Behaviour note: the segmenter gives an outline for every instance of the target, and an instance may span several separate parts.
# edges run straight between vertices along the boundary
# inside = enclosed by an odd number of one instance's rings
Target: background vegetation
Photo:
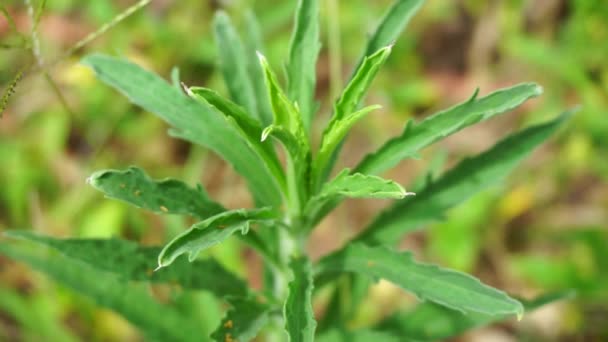
[[[424,152],[423,159],[406,162],[386,176],[407,185],[430,166],[439,173],[461,157],[484,150],[506,132],[548,118],[577,103],[583,106],[566,129],[532,156],[501,187],[485,191],[452,210],[445,221],[402,242],[422,259],[475,274],[488,284],[525,297],[552,290],[575,290],[577,296],[526,315],[521,322],[502,323],[461,337],[463,341],[503,338],[507,340],[599,341],[608,339],[608,230],[608,43],[608,2],[601,0],[539,0],[451,1],[429,0],[398,42],[375,83],[368,103],[383,103],[383,110],[364,119],[346,143],[342,165],[353,165],[388,136],[398,134],[407,118],[419,118],[468,98],[478,85],[483,95],[495,89],[524,81],[536,81],[545,87],[544,95],[525,104],[521,110],[469,129]],[[0,230],[24,228],[55,236],[99,237],[122,236],[148,244],[159,244],[188,226],[181,218],[155,216],[106,199],[85,184],[85,178],[97,169],[142,166],[155,178],[171,176],[205,184],[211,195],[231,209],[251,204],[241,179],[212,153],[168,137],[166,125],[102,84],[77,62],[82,54],[97,51],[124,56],[170,79],[171,70],[178,66],[182,81],[224,91],[216,63],[217,53],[209,27],[214,11],[223,7],[238,23],[244,21],[248,8],[256,12],[266,39],[266,56],[275,64],[284,59],[295,1],[153,1],[75,52],[69,49],[137,2],[117,0],[76,1],[70,0],[32,1],[7,0],[1,4],[14,23],[0,15],[0,86],[5,93],[14,88],[14,95],[1,99],[4,109],[0,123]],[[138,332],[120,318],[24,266],[0,256],[0,341],[78,340],[103,341],[140,339]],[[364,45],[365,39],[391,1],[323,1],[323,47],[317,72],[319,81],[317,96],[326,112]],[[326,254],[360,229],[385,202],[371,201],[346,202],[315,234],[308,250],[316,257]],[[412,303],[412,299],[382,282],[373,287],[352,326],[365,325]],[[211,251],[224,264],[257,286],[261,283],[260,263],[234,239]],[[206,320],[211,331],[219,322],[223,308],[203,292],[194,299],[207,307]],[[168,288],[154,288],[160,298],[171,301]]]

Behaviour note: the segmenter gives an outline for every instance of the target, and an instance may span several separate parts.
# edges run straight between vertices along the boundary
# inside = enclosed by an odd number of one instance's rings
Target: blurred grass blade
[[[214,18],[213,25],[218,54],[219,52],[219,65],[231,98],[238,104],[247,110],[247,113],[254,118],[261,119],[258,112],[258,107],[255,93],[248,69],[248,65],[255,56],[250,56],[249,61],[244,47],[239,37],[228,16],[223,11],[219,11]]]
[[[388,332],[368,330],[363,329],[352,331],[348,331],[333,329],[323,334],[314,341],[319,342],[406,342],[410,341],[406,336],[408,334],[394,335]]]
[[[296,11],[295,20],[289,51],[289,57],[287,65],[288,87],[288,93],[290,98],[298,104],[305,129],[309,132],[311,125],[315,108],[314,98],[316,83],[316,65],[320,49],[319,34],[319,5],[317,0],[299,0]]]
[[[372,54],[366,57],[356,71],[353,77],[334,106],[334,112],[326,129],[324,130],[321,143],[314,167],[314,172],[315,190],[325,180],[335,161],[336,154],[342,140],[354,123],[370,111],[379,108],[376,106],[369,107],[357,112],[357,107],[360,103],[380,68],[391,53],[392,46],[390,45],[380,49]]]
[[[385,247],[369,247],[362,244],[351,244],[341,250],[320,260],[316,272],[321,277],[324,273],[345,272],[355,272],[362,275],[385,279],[416,295],[421,300],[428,300],[461,312],[477,312],[492,315],[498,315],[513,314],[519,317],[523,316],[523,307],[521,303],[509,297],[503,292],[483,284],[477,279],[464,273],[441,268],[435,265],[420,263],[413,260],[411,253],[401,253],[393,251]]]
[[[145,281],[163,283],[178,284],[186,289],[202,290],[209,291],[219,298],[239,296],[244,296],[248,294],[248,288],[246,282],[230,272],[213,259],[196,260],[193,264],[184,259],[177,260],[170,268],[166,268],[153,272],[156,265],[156,259],[162,248],[157,247],[144,247],[126,240],[112,239],[60,239],[39,235],[26,231],[10,231],[5,234],[10,237],[27,240],[56,250],[68,258],[85,264],[100,271],[116,274],[121,280]]]
[[[251,11],[247,11],[245,15],[245,24],[246,28],[245,37],[245,46],[247,57],[247,69],[252,85],[256,100],[258,115],[263,127],[271,124],[273,118],[265,83],[263,71],[258,61],[257,54],[258,51],[264,53],[264,49],[261,30],[255,14]]]
[[[287,333],[291,342],[310,342],[314,341],[316,323],[312,306],[312,293],[313,289],[312,268],[310,261],[305,257],[299,257],[291,260],[289,267],[293,273],[293,278],[288,287],[289,289],[287,299],[284,308],[284,313]]]
[[[277,184],[262,162],[239,135],[236,129],[229,124],[222,115],[211,107],[189,98],[157,76],[128,61],[107,56],[99,55],[90,55],[83,60],[83,64],[92,68],[100,80],[122,92],[134,103],[155,114],[172,125],[175,129],[172,134],[184,139],[207,147],[213,150],[230,163],[242,176],[246,178],[258,206],[269,205],[278,206],[281,202],[281,195]]]
[[[443,340],[458,336],[469,330],[503,320],[509,318],[509,315],[500,315],[494,316],[478,313],[470,312],[464,314],[430,302],[423,302],[411,311],[406,313],[398,313],[389,317],[378,324],[375,328],[382,332],[391,333],[397,336],[406,336],[418,341],[432,341]],[[526,312],[530,312],[544,305],[571,297],[571,292],[561,292],[543,295],[531,301],[521,301]]]
[[[0,243],[0,252],[11,258],[25,263],[35,269],[48,275],[58,282],[85,296],[90,298],[100,305],[118,313],[134,325],[138,327],[148,339],[158,341],[205,341],[209,339],[199,335],[198,324],[186,316],[182,315],[170,307],[156,302],[149,294],[149,290],[145,284],[124,283],[122,279],[112,274],[95,270],[80,262],[72,260],[60,254],[41,250],[38,245],[33,248],[26,244]]]
[[[235,298],[230,300],[231,308],[221,322],[219,327],[213,332],[211,336],[215,341],[219,342],[234,341],[232,342],[243,341],[249,341],[253,340],[261,329],[265,326],[269,319],[269,307],[258,302],[252,298]]]
[[[199,252],[219,243],[226,239],[239,230],[243,235],[248,234],[251,224],[260,222],[269,221],[275,218],[275,214],[268,208],[263,208],[259,209],[239,209],[224,212],[195,224],[189,229],[175,238],[165,245],[158,257],[158,268],[166,267],[173,263],[178,256],[189,253],[189,261],[194,261]]]
[[[395,203],[392,207],[380,214],[365,231],[355,239],[371,244],[396,243],[405,234],[427,223],[441,219],[445,211],[457,205],[476,193],[503,180],[516,166],[520,161],[531,153],[533,149],[546,140],[570,116],[571,112],[566,112],[550,122],[533,126],[513,134],[504,139],[488,150],[474,157],[464,160],[451,170],[437,180],[427,186],[410,199]]]
[[[243,108],[236,104],[222,97],[217,93],[210,89],[199,87],[191,87],[186,90],[195,98],[199,100],[204,101],[214,107],[225,115],[229,121],[234,123],[245,139],[250,147],[257,152],[259,156],[263,159],[270,172],[280,185],[283,192],[285,185],[285,179],[281,164],[278,159],[272,142],[261,140],[263,131],[262,127],[258,121],[248,116]]]
[[[114,170],[104,170],[96,172],[87,179],[88,183],[103,193],[108,197],[122,201],[143,209],[149,210],[158,214],[173,214],[190,215],[202,220],[226,210],[221,205],[211,200],[202,186],[198,184],[196,189],[191,188],[183,182],[173,179],[166,179],[158,181],[152,180],[142,169],[131,167],[124,171]]]
[[[459,131],[467,127],[513,109],[517,107],[527,100],[540,95],[542,91],[541,87],[533,83],[526,83],[496,91],[477,100],[477,92],[467,101],[431,116],[416,125],[411,121],[407,124],[402,134],[388,141],[376,151],[366,156],[357,167],[355,171],[371,174],[378,174],[394,166],[403,159],[415,157],[421,149],[435,142]]]
[[[424,0],[396,0],[384,16],[379,25],[369,40],[364,52],[355,70],[362,64],[365,58],[381,48],[395,42],[406,27],[410,20],[420,8],[424,2]]]

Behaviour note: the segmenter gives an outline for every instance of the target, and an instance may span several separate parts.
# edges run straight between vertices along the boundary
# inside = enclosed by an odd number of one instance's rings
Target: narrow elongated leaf
[[[319,276],[327,272],[354,272],[364,275],[385,279],[412,293],[422,300],[428,300],[461,312],[477,312],[492,315],[516,314],[520,318],[523,314],[523,308],[522,304],[508,296],[503,292],[483,284],[477,279],[464,273],[441,268],[435,265],[421,263],[414,261],[410,252],[401,253],[393,251],[385,247],[369,247],[362,244],[350,244],[342,250],[322,259],[319,263],[316,272]]]
[[[313,285],[311,263],[306,257],[299,257],[291,260],[290,267],[293,273],[293,280],[288,284],[289,289],[288,296],[284,308],[284,313],[286,325],[286,330],[289,337],[289,341],[296,342],[312,342],[314,338],[316,323],[312,306],[312,295]]]
[[[274,147],[270,141],[265,141],[261,139],[263,131],[262,127],[258,121],[248,116],[243,108],[232,102],[222,97],[214,91],[210,89],[198,87],[192,87],[187,90],[192,96],[213,106],[229,118],[243,135],[251,148],[256,151],[263,160],[271,173],[283,188],[285,185],[285,181],[283,172],[275,151]]]
[[[270,68],[267,61],[263,55],[258,54],[261,66],[264,72],[267,89],[274,115],[273,124],[265,129],[262,135],[262,140],[264,140],[270,135],[276,138],[283,144],[287,151],[289,156],[287,171],[287,179],[290,207],[300,209],[304,204],[305,199],[308,198],[311,161],[310,143],[298,109],[288,98],[279,85],[276,76]]]
[[[326,183],[318,194],[311,198],[306,207],[306,211],[309,217],[314,217],[316,212],[330,201],[338,201],[345,197],[356,198],[373,198],[396,199],[401,199],[409,195],[414,195],[414,193],[408,192],[401,186],[398,183],[375,176],[366,175],[359,173],[350,174],[350,169],[345,169],[332,180]]]
[[[372,341],[381,342],[405,342],[410,341],[406,336],[406,334],[400,335],[395,335],[388,332],[363,329],[352,331],[345,331],[334,329],[321,335],[314,341],[319,342],[368,342]]]
[[[269,307],[256,301],[254,298],[234,298],[229,301],[232,307],[222,320],[219,327],[212,333],[211,337],[218,342],[235,341],[249,341],[253,340],[268,321],[269,319]]]
[[[221,70],[227,87],[231,97],[235,102],[245,108],[250,116],[259,120],[258,108],[255,93],[247,66],[249,62],[243,45],[239,37],[228,16],[223,11],[219,11],[214,18],[213,25],[216,43],[219,56],[219,65]]]
[[[332,180],[325,184],[318,196],[321,198],[325,197],[342,196],[356,198],[384,198],[401,199],[408,195],[413,195],[413,193],[408,193],[398,183],[375,176],[366,175],[359,173],[350,174],[350,169],[345,169]]]
[[[238,131],[226,121],[223,115],[211,107],[187,97],[172,86],[157,76],[128,61],[107,56],[99,55],[90,55],[83,60],[83,64],[92,68],[100,80],[122,92],[134,103],[155,114],[173,126],[175,130],[171,132],[174,136],[208,147],[213,150],[230,163],[236,171],[246,178],[257,204],[278,206],[281,202],[281,196],[278,186],[262,161],[240,136]]]
[[[395,42],[407,25],[410,20],[419,9],[424,2],[424,0],[396,0],[391,7],[386,13],[377,28],[368,41],[368,43],[358,65],[358,66],[363,62],[365,57],[370,55],[379,49]]]
[[[403,159],[415,157],[421,149],[433,143],[476,123],[489,119],[495,116],[516,108],[528,99],[538,96],[542,93],[542,88],[536,84],[526,83],[496,91],[477,100],[477,92],[467,101],[431,116],[418,124],[414,124],[413,121],[408,122],[402,134],[388,141],[375,152],[367,155],[357,167],[356,170],[363,173],[376,174],[383,172],[394,166]]]
[[[276,218],[274,213],[268,208],[252,209],[253,210],[239,209],[224,212],[195,224],[189,229],[172,240],[164,247],[158,257],[158,268],[169,266],[178,256],[188,253],[190,261],[194,261],[199,252],[223,241],[239,230],[243,235],[248,233],[251,224],[259,222],[270,221]]]
[[[397,203],[377,217],[372,223],[356,240],[371,244],[388,243],[395,243],[406,233],[435,220],[441,219],[446,210],[462,202],[474,194],[502,180],[520,161],[531,153],[533,149],[544,141],[568,118],[570,113],[566,113],[545,124],[536,125],[513,134],[498,143],[488,150],[472,158],[466,159],[444,175],[421,190],[416,196]]]
[[[198,260],[190,264],[186,259],[177,260],[170,268],[164,268],[156,272],[152,272],[156,265],[156,259],[161,250],[161,247],[145,247],[126,240],[112,239],[58,239],[46,236],[37,235],[27,231],[10,231],[5,234],[11,237],[23,239],[54,249],[71,259],[76,260],[98,270],[115,274],[125,281],[131,280],[178,284],[186,289],[206,290],[221,298],[229,296],[245,296],[249,292],[246,282],[227,270],[213,259]]]
[[[497,315],[495,316],[472,312],[466,314],[429,302],[425,302],[420,304],[410,312],[404,313],[398,313],[386,319],[375,327],[380,331],[391,333],[397,336],[407,336],[415,340],[422,341],[432,341],[443,340],[457,336],[469,330],[503,320],[508,318],[508,315]],[[571,292],[562,292],[543,295],[531,301],[522,300],[526,312],[532,311],[544,305],[557,301],[565,299],[571,296]]]
[[[168,306],[162,305],[150,297],[147,285],[141,284],[125,283],[123,279],[106,272],[97,271],[83,263],[72,260],[58,253],[51,253],[34,246],[0,243],[0,252],[11,258],[25,263],[37,270],[46,274],[58,282],[85,296],[91,298],[99,305],[117,312],[134,325],[138,327],[147,338],[154,341],[208,341],[206,337],[201,335],[200,330],[197,323]]]
[[[296,11],[294,28],[289,51],[289,59],[287,64],[288,88],[289,97],[298,104],[305,128],[309,131],[315,109],[314,98],[316,82],[316,66],[318,55],[320,50],[319,33],[319,6],[317,0],[299,0]]]
[[[87,179],[88,183],[102,192],[107,196],[159,214],[186,214],[202,219],[219,213],[225,210],[221,205],[211,200],[200,183],[195,190],[182,182],[174,179],[167,179],[156,181],[152,179],[140,169],[135,167],[131,167],[124,171],[114,170],[104,170],[96,172]]]
[[[258,115],[263,126],[271,124],[273,118],[265,83],[263,71],[257,57],[257,51],[264,52],[264,48],[262,40],[262,33],[255,14],[251,11],[247,11],[245,17],[246,32],[245,33],[245,44],[247,59],[248,72],[252,85],[255,96],[258,109]]]
[[[356,121],[372,110],[378,108],[377,106],[367,107],[360,111],[356,111],[357,107],[363,98],[376,74],[391,52],[392,46],[389,45],[377,51],[363,60],[352,79],[346,87],[341,96],[334,106],[334,113],[327,127],[324,131],[319,152],[315,160],[313,172],[314,172],[315,188],[318,189],[319,185],[324,181],[333,166],[335,158],[333,158],[343,139]]]

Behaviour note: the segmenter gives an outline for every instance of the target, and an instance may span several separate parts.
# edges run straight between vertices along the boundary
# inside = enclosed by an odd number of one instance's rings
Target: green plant
[[[351,170],[346,169],[331,177],[335,161],[348,131],[363,117],[379,106],[359,107],[372,81],[391,51],[392,44],[424,1],[420,0],[399,0],[394,3],[370,39],[353,75],[336,103],[317,150],[313,150],[310,131],[317,106],[314,99],[316,60],[320,49],[317,0],[299,0],[286,70],[288,86],[285,92],[263,55],[254,17],[247,20],[249,34],[244,45],[225,14],[217,14],[214,26],[221,59],[220,67],[232,100],[227,99],[210,89],[184,86],[186,95],[182,93],[176,76],[173,85],[125,60],[95,54],[84,59],[102,81],[124,93],[134,103],[162,118],[172,126],[171,135],[210,148],[227,161],[247,180],[256,208],[229,210],[211,199],[201,185],[194,188],[174,179],[156,181],[135,167],[123,171],[105,170],[93,174],[87,181],[107,196],[159,214],[189,215],[200,221],[162,247],[144,247],[125,240],[57,239],[14,230],[9,235],[50,247],[50,254],[29,245],[0,244],[0,252],[22,261],[123,315],[151,339],[176,341],[207,340],[196,317],[176,307],[159,303],[147,293],[147,283],[179,284],[186,291],[205,290],[226,301],[231,307],[209,338],[221,341],[252,340],[263,328],[268,339],[285,340],[284,328],[290,341],[371,339],[437,339],[456,335],[470,328],[513,315],[521,317],[525,308],[532,309],[562,295],[552,295],[529,302],[518,301],[468,275],[416,261],[411,253],[394,251],[395,242],[423,224],[440,219],[444,212],[482,189],[503,179],[516,165],[560,126],[568,114],[510,135],[480,155],[465,160],[437,179],[428,179],[415,196],[396,183],[376,176],[408,158],[416,157],[421,149],[462,129],[515,108],[528,99],[540,95],[541,89],[537,84],[520,84],[479,98],[477,90],[469,100],[417,123],[409,122],[400,136],[393,138]],[[374,220],[358,237],[313,265],[305,250],[307,240],[317,223],[346,198],[382,198],[398,200]],[[387,279],[424,301],[411,313],[392,317],[369,329],[349,332],[345,323],[370,284],[368,277]],[[227,239],[234,234],[262,256],[269,280],[261,291],[254,290],[212,258],[198,259],[199,253]],[[317,330],[313,309],[314,288],[334,285],[336,289]],[[286,159],[282,164],[274,144],[284,148]],[[449,322],[428,326],[428,322]]]

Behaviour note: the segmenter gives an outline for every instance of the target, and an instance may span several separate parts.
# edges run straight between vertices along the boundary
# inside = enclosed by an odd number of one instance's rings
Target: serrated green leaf
[[[314,98],[316,82],[316,66],[318,55],[320,50],[319,33],[319,6],[317,0],[299,0],[296,11],[294,27],[291,39],[287,66],[288,88],[289,97],[298,104],[303,120],[304,126],[308,132],[310,128],[315,108]]]
[[[501,141],[488,150],[472,158],[466,159],[444,175],[421,190],[414,197],[396,203],[390,208],[379,215],[366,230],[355,239],[359,241],[364,241],[369,244],[395,243],[406,233],[435,220],[441,219],[446,210],[462,202],[474,194],[504,179],[515,167],[521,160],[530,154],[532,150],[548,138],[569,116],[568,112],[547,123],[533,126],[511,135]]]
[[[194,261],[199,252],[219,243],[226,239],[239,230],[243,235],[248,233],[251,224],[270,221],[276,218],[275,214],[268,208],[262,208],[260,209],[239,209],[224,212],[195,224],[189,229],[175,238],[165,245],[158,257],[158,268],[166,267],[172,263],[179,256],[188,252],[190,261]]]
[[[262,161],[250,148],[240,136],[237,130],[226,121],[223,115],[211,107],[187,97],[172,86],[157,76],[128,61],[102,55],[90,55],[83,59],[82,63],[92,68],[100,80],[122,92],[134,103],[155,114],[176,128],[170,132],[174,136],[208,147],[216,152],[233,166],[237,172],[247,179],[251,190],[258,205],[269,205],[276,206],[280,205],[282,199],[278,185]]]
[[[358,64],[358,66],[362,63],[365,58],[381,48],[395,42],[407,25],[411,19],[420,8],[424,1],[425,0],[397,0],[386,13],[377,28],[368,41],[366,48]]]
[[[414,195],[414,193],[408,192],[401,186],[398,183],[375,176],[366,175],[359,173],[350,174],[350,169],[345,169],[332,180],[326,183],[318,194],[310,199],[306,207],[306,211],[310,217],[314,217],[317,210],[319,210],[329,201],[335,201],[340,200],[345,197],[354,198],[363,198],[402,199],[409,195]]]
[[[123,279],[106,272],[97,271],[83,263],[72,260],[57,253],[50,253],[37,247],[33,249],[23,245],[0,243],[0,252],[11,258],[25,263],[37,270],[46,274],[62,284],[81,294],[94,300],[99,305],[117,312],[134,325],[138,327],[147,338],[154,341],[208,341],[206,337],[202,335],[197,323],[168,306],[160,304],[151,297],[146,284],[123,283]]]
[[[370,106],[358,111],[356,109],[361,101],[382,64],[383,64],[390,54],[392,47],[393,46],[389,45],[377,51],[364,59],[351,80],[334,106],[334,113],[328,125],[324,131],[319,150],[314,162],[313,175],[315,183],[314,189],[318,189],[320,185],[325,179],[333,166],[333,161],[332,157],[337,153],[337,149],[350,128],[361,118],[372,110],[379,108],[378,106]]]
[[[60,239],[39,235],[26,231],[9,231],[5,234],[10,237],[22,239],[55,249],[70,259],[76,260],[98,270],[118,275],[122,280],[145,281],[178,284],[186,289],[206,290],[221,298],[229,296],[244,296],[248,294],[248,288],[246,282],[227,270],[213,259],[198,260],[190,263],[183,259],[177,260],[170,268],[166,268],[153,272],[156,265],[156,259],[161,250],[161,247],[145,247],[126,240],[112,239]]]
[[[464,314],[430,302],[425,302],[420,304],[410,312],[404,313],[398,313],[389,317],[374,328],[384,332],[389,332],[397,336],[406,336],[419,341],[432,341],[443,340],[457,336],[469,330],[503,320],[510,317],[507,315],[499,315],[495,316],[472,312]],[[526,312],[532,311],[544,305],[571,297],[571,292],[562,292],[543,295],[531,301],[522,301]]]
[[[353,331],[346,331],[335,329],[333,329],[328,332],[321,335],[314,341],[319,342],[368,342],[372,341],[381,342],[404,342],[411,341],[404,335],[394,335],[389,332],[368,330],[369,329],[361,329]]]
[[[217,109],[229,118],[243,135],[251,148],[257,152],[259,156],[263,159],[270,172],[275,178],[283,190],[285,186],[285,179],[281,165],[276,155],[274,147],[270,141],[263,140],[263,130],[259,122],[248,116],[243,108],[236,104],[224,98],[214,91],[210,89],[199,87],[190,87],[188,91],[190,95],[199,100],[204,101]]]
[[[211,200],[200,184],[194,190],[183,182],[173,179],[166,179],[158,181],[152,180],[142,169],[131,167],[124,171],[114,170],[104,170],[96,172],[87,179],[88,183],[103,193],[108,197],[122,201],[143,209],[149,210],[159,214],[180,214],[191,215],[200,219],[215,215],[225,210],[221,205]]]
[[[310,261],[305,257],[293,258],[289,265],[294,277],[288,286],[288,294],[284,308],[284,313],[286,326],[285,327],[290,341],[295,342],[312,342],[314,338],[316,323],[312,306],[312,293],[313,289],[312,268]]]
[[[422,300],[428,300],[461,312],[476,312],[491,315],[499,315],[514,314],[520,317],[524,314],[522,304],[508,296],[503,292],[483,284],[477,279],[467,274],[451,270],[441,268],[435,265],[420,263],[413,260],[412,254],[408,252],[400,253],[384,247],[371,247],[357,243],[350,245],[335,253],[320,260],[316,269],[316,274],[321,276],[325,273],[344,272],[355,272],[362,275],[385,279],[412,293]]]
[[[542,93],[542,88],[535,83],[526,83],[496,91],[477,100],[478,91],[467,101],[431,116],[416,125],[412,121],[408,122],[402,134],[388,141],[376,151],[366,156],[356,168],[356,171],[371,174],[377,174],[387,170],[394,166],[403,159],[415,157],[421,149],[433,143],[470,126],[516,108],[528,99],[538,96]]]
[[[245,45],[247,57],[247,68],[255,96],[258,109],[258,114],[263,127],[271,124],[273,118],[265,83],[263,71],[256,55],[258,51],[263,52],[264,50],[261,30],[255,14],[251,11],[245,12],[245,23],[246,29],[245,36]]]
[[[214,340],[219,342],[234,341],[249,341],[253,340],[268,321],[270,308],[252,298],[235,298],[230,300],[231,308],[221,322],[219,327],[213,332],[211,336]]]
[[[350,169],[345,169],[332,180],[324,185],[323,189],[317,196],[321,198],[325,197],[342,196],[356,198],[384,198],[401,199],[409,195],[415,194],[406,192],[404,188],[394,181],[384,179],[380,177],[367,175],[359,173],[350,174]]]
[[[247,109],[247,113],[253,118],[260,119],[256,97],[251,78],[247,67],[250,62],[238,34],[232,24],[229,17],[222,11],[218,11],[214,18],[213,26],[217,48],[219,55],[219,65],[226,85],[232,99],[238,104]]]

